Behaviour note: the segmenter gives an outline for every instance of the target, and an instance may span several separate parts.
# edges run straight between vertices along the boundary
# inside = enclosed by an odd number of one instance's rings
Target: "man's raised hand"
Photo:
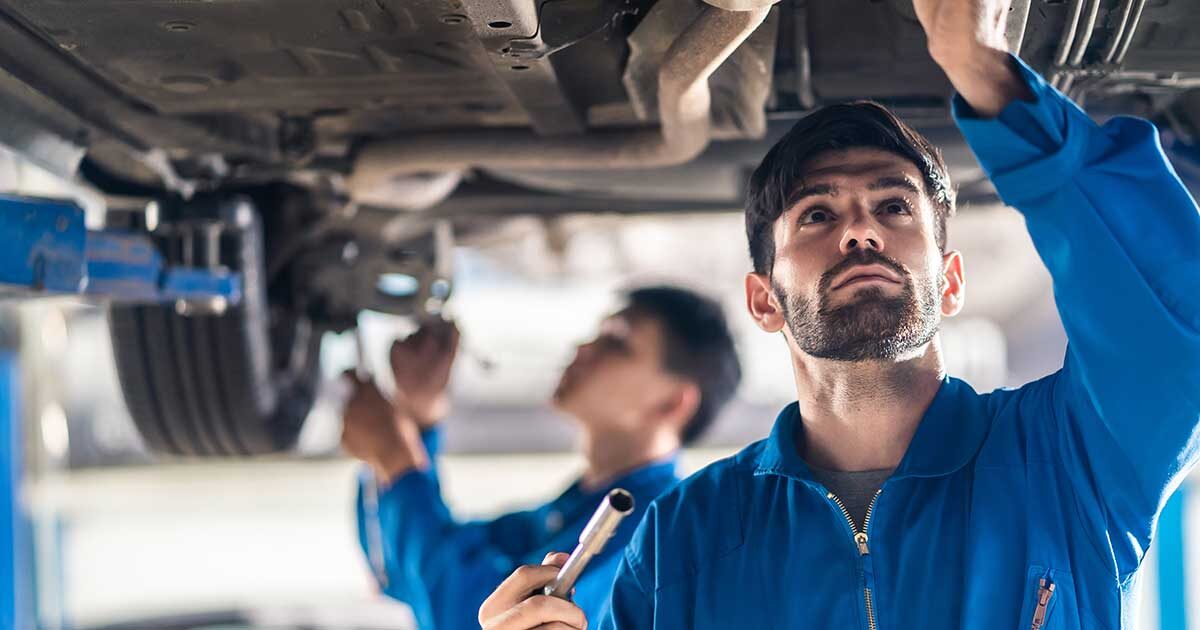
[[[1011,0],[913,0],[913,6],[926,34],[930,54],[943,70],[957,91],[979,116],[989,118],[998,115],[1012,100],[1032,98],[1029,89],[1008,56],[1005,28]]]
[[[417,331],[405,339],[396,341],[392,344],[389,357],[396,385],[396,404],[405,413],[414,419],[420,428],[429,429],[443,418],[448,409],[448,398],[446,392],[459,341],[459,331],[453,322],[436,321],[423,324]]]
[[[398,412],[371,380],[359,381],[351,370],[343,376],[355,388],[343,410],[343,420],[341,442],[343,449],[350,455],[363,461],[371,467],[378,480],[385,483],[394,480],[410,470],[428,468],[429,458],[421,441],[419,430],[413,420]]]
[[[1005,26],[1011,0],[913,0],[913,6],[926,34],[930,51],[935,59],[959,56],[979,48],[996,49],[1007,52],[1007,43],[1005,39]]]

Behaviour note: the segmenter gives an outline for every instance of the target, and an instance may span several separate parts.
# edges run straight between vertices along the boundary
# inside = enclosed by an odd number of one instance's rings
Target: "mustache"
[[[820,293],[825,294],[830,290],[834,279],[850,268],[856,266],[879,264],[889,268],[902,278],[907,286],[910,275],[904,267],[897,261],[875,250],[867,249],[856,249],[849,254],[841,261],[822,274],[819,283]]]

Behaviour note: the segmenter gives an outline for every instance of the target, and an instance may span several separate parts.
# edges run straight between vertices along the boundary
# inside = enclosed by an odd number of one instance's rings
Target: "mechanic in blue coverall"
[[[957,123],[1003,200],[1023,214],[1035,247],[1049,271],[1069,346],[1061,370],[1017,389],[981,394],[944,372],[937,334],[939,321],[963,307],[965,276],[961,254],[945,250],[945,222],[954,205],[945,167],[933,147],[881,107],[871,104],[833,105],[804,119],[770,151],[751,179],[746,221],[754,269],[746,278],[747,309],[763,331],[782,332],[790,348],[798,401],[782,410],[769,437],[687,479],[652,505],[621,561],[608,615],[588,619],[603,629],[856,628],[867,630],[1132,628],[1132,593],[1162,505],[1196,462],[1200,416],[1200,212],[1164,156],[1155,127],[1142,119],[1116,118],[1101,127],[1003,48],[1004,3],[986,0],[915,0],[931,53],[958,91],[952,107]],[[553,576],[560,555],[510,577],[480,608],[485,629],[584,628],[586,613],[564,601],[527,595]]]
[[[577,583],[575,597],[581,607],[598,618],[606,601],[622,550],[651,500],[677,483],[676,455],[680,447],[699,437],[734,392],[740,380],[740,367],[721,307],[713,301],[685,289],[657,285],[628,292],[625,308],[603,321],[598,337],[578,348],[573,362],[563,373],[553,397],[553,406],[579,423],[586,466],[581,477],[559,497],[539,507],[486,522],[457,523],[441,498],[436,462],[440,420],[446,413],[446,388],[457,345],[457,331],[452,324],[426,326],[407,339],[393,344],[390,357],[396,384],[395,401],[387,401],[373,385],[361,383],[345,409],[343,443],[348,452],[369,463],[382,487],[378,496],[378,513],[386,574],[385,593],[410,605],[422,630],[477,628],[477,610],[488,594],[519,564],[541,561],[548,551],[573,547],[587,521],[610,489],[620,486],[633,494],[637,507]],[[366,552],[368,537],[361,491],[358,506],[360,540]]]

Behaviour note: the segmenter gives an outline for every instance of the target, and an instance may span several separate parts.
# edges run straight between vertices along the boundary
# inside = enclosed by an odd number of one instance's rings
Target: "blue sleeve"
[[[432,468],[427,471],[411,471],[378,493],[378,516],[383,542],[383,554],[388,583],[383,589],[386,594],[409,605],[420,628],[456,629],[477,627],[477,608],[497,585],[515,569],[520,558],[512,554],[511,546],[496,537],[510,530],[519,531],[520,513],[487,522],[460,523],[455,520],[441,495],[439,482]],[[360,548],[367,553],[367,519],[361,482],[356,504]]]
[[[1031,88],[1035,100],[1013,102],[995,119],[979,119],[958,96],[953,111],[961,130],[1004,201],[1021,212],[1038,253],[1052,276],[1056,302],[1069,342],[1063,369],[1054,376],[1032,436],[1043,433],[1055,441],[1065,470],[1075,487],[1098,507],[1100,542],[1113,547],[1121,574],[1137,568],[1161,506],[1197,460],[1197,426],[1200,421],[1200,212],[1163,153],[1156,127],[1144,120],[1120,117],[1100,126],[1014,57],[1014,63]]]

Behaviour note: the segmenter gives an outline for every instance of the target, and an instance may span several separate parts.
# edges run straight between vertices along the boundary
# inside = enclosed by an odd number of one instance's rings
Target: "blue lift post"
[[[29,516],[21,498],[23,464],[20,401],[20,383],[17,355],[13,349],[0,345],[0,463],[3,467],[3,478],[0,482],[0,629],[34,628],[33,571]]]

